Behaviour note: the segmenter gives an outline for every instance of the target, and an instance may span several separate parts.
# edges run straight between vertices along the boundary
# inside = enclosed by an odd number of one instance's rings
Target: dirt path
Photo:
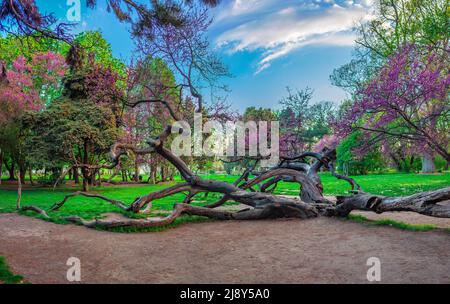
[[[442,231],[420,232],[410,232],[387,227],[375,227],[338,219],[322,218],[310,220],[289,220],[191,223],[159,233],[123,234],[103,232],[72,225],[58,225],[15,214],[0,214],[0,255],[5,256],[14,272],[24,275],[27,280],[33,283],[66,283],[67,258],[74,256],[81,260],[82,283],[102,283],[245,283],[366,283],[367,259],[372,256],[380,258],[382,264],[381,277],[383,283],[450,283],[450,234]]]

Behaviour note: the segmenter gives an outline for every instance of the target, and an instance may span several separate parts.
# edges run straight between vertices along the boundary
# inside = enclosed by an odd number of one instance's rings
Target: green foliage
[[[382,158],[378,147],[372,147],[369,152],[363,154],[363,156],[358,156],[354,150],[361,146],[361,132],[353,132],[341,142],[337,148],[337,159],[338,169],[346,174],[355,175],[363,174],[364,175],[370,172],[381,171],[385,168],[385,164]]]
[[[330,134],[330,130],[329,121],[335,110],[334,106],[332,102],[324,101],[312,104],[311,100],[314,92],[311,88],[307,87],[301,90],[294,91],[288,87],[287,89],[288,95],[280,100],[280,104],[284,107],[277,114],[280,124],[280,150],[282,154],[291,155],[313,149],[313,145],[326,135]]]
[[[154,98],[165,98],[170,97],[178,101],[180,96],[180,91],[176,86],[176,82],[175,77],[173,73],[169,68],[167,64],[163,60],[159,58],[154,58],[148,55],[143,61],[139,62],[137,69],[138,77],[141,82],[140,82],[138,87],[152,87],[151,93],[154,95]]]
[[[435,158],[435,161],[434,161],[436,169],[438,172],[442,172],[442,171],[447,169],[448,171],[447,163],[444,158],[439,155],[438,154]]]
[[[406,155],[403,161],[401,161],[401,166],[397,169],[401,172],[409,173],[412,172],[420,172],[422,167],[422,162],[420,157],[414,156],[410,156]]]
[[[13,274],[10,269],[6,262],[6,259],[2,256],[0,256],[0,285],[1,283],[8,284],[19,284],[24,283],[23,277],[22,276]]]
[[[356,42],[382,57],[387,57],[394,53],[398,48],[406,44],[411,43],[419,45],[446,46],[441,44],[448,39],[448,0],[435,0],[431,1],[423,0],[398,0],[394,1],[388,0],[380,0],[377,9],[375,17],[359,27],[360,35]]]
[[[79,151],[87,147],[90,157],[100,159],[103,153],[109,151],[110,147],[118,137],[118,130],[116,126],[115,118],[111,110],[107,107],[96,104],[86,100],[75,100],[64,98],[54,102],[44,111],[37,113],[30,113],[24,117],[23,122],[24,127],[31,130],[31,134],[28,138],[28,155],[34,164],[49,167],[55,167],[62,166],[65,161],[73,161],[73,155],[79,155]],[[90,163],[95,163],[93,159],[89,159]]]
[[[65,43],[57,40],[44,37],[37,39],[35,37],[25,36],[19,36],[9,35],[5,37],[0,37],[0,62],[4,62],[9,67],[17,57],[22,56],[29,61],[34,54],[41,52],[46,52],[50,51],[56,53],[63,54],[68,47]]]
[[[93,54],[95,63],[100,64],[105,67],[110,68],[115,72],[119,74],[122,78],[126,78],[126,65],[119,59],[114,57],[112,53],[112,49],[110,44],[104,39],[100,31],[89,31],[78,34],[75,38],[75,42],[80,44],[79,45],[83,48],[87,54]],[[68,54],[70,46],[66,45],[62,52],[63,56]],[[85,60],[84,64],[88,64],[89,56],[83,59]]]
[[[259,107],[260,108],[253,107],[250,107],[246,108],[244,113],[243,116],[243,120],[246,121],[254,121],[256,122],[261,121],[265,121],[269,122],[276,119],[275,113],[271,110],[272,109]]]

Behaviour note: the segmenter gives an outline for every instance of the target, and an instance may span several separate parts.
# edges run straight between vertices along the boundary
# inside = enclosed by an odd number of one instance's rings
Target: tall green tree
[[[45,111],[26,115],[23,120],[23,126],[30,130],[31,136],[28,137],[28,152],[31,159],[35,160],[36,164],[50,168],[62,168],[67,162],[73,166],[81,165],[83,176],[83,190],[87,191],[90,183],[92,186],[97,170],[90,168],[101,163],[107,159],[107,154],[112,144],[117,140],[120,130],[116,127],[115,116],[109,107],[100,105],[85,99],[71,99],[62,97],[51,104]]]

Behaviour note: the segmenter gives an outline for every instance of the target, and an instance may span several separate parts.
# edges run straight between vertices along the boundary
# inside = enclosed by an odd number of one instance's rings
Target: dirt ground
[[[6,257],[13,271],[24,276],[31,283],[66,283],[67,259],[74,256],[81,260],[81,283],[367,283],[366,274],[369,267],[366,263],[369,257],[378,257],[381,261],[381,283],[450,283],[450,234],[444,231],[414,232],[387,227],[375,227],[340,219],[322,218],[307,220],[278,220],[189,223],[166,231],[154,233],[123,234],[98,231],[72,225],[59,225],[16,214],[0,214],[0,254]]]

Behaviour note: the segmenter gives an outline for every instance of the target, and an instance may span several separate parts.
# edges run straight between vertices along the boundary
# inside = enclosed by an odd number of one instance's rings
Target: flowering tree
[[[66,72],[66,68],[63,57],[52,52],[46,52],[33,55],[31,61],[27,62],[23,56],[19,56],[12,64],[11,68],[8,70],[3,66],[4,72],[2,82],[2,89],[0,92],[1,111],[0,112],[0,123],[18,117],[24,110],[39,110],[46,104],[47,93],[53,90],[58,90],[60,81]]]
[[[317,143],[313,145],[313,150],[314,152],[318,152],[322,151],[326,148],[332,149],[336,148],[339,143],[339,140],[334,134],[330,135],[326,134],[328,135],[324,135]]]
[[[424,52],[414,45],[407,45],[391,57],[375,78],[370,81],[365,88],[359,91],[357,99],[353,105],[347,109],[341,120],[335,123],[335,131],[338,136],[343,137],[356,129],[362,129],[367,136],[366,146],[393,138],[411,143],[418,150],[430,153],[437,153],[450,163],[449,145],[450,141],[450,106],[448,98],[450,79],[446,54],[442,54],[434,50]]]
[[[279,112],[280,128],[280,154],[287,156],[292,156],[298,154],[303,151],[311,149],[313,145],[325,135],[329,133],[329,119],[333,112],[333,106],[331,102],[323,101],[311,105],[311,101],[314,91],[307,87],[305,89],[294,92],[288,87],[288,96],[284,98],[280,101],[284,108]]]
[[[39,111],[45,106],[51,97],[59,94],[61,89],[59,84],[61,79],[64,75],[66,70],[63,57],[52,52],[40,52],[32,55],[30,60],[28,61],[22,56],[17,57],[8,67],[2,63],[0,79],[0,147],[2,155],[6,153],[11,163],[7,165],[6,158],[4,158],[5,163],[10,174],[10,178],[14,179],[14,166],[18,163],[20,172],[19,176],[23,179],[25,174],[26,162],[25,156],[23,152],[23,136],[25,131],[19,127],[18,121],[26,111]]]

